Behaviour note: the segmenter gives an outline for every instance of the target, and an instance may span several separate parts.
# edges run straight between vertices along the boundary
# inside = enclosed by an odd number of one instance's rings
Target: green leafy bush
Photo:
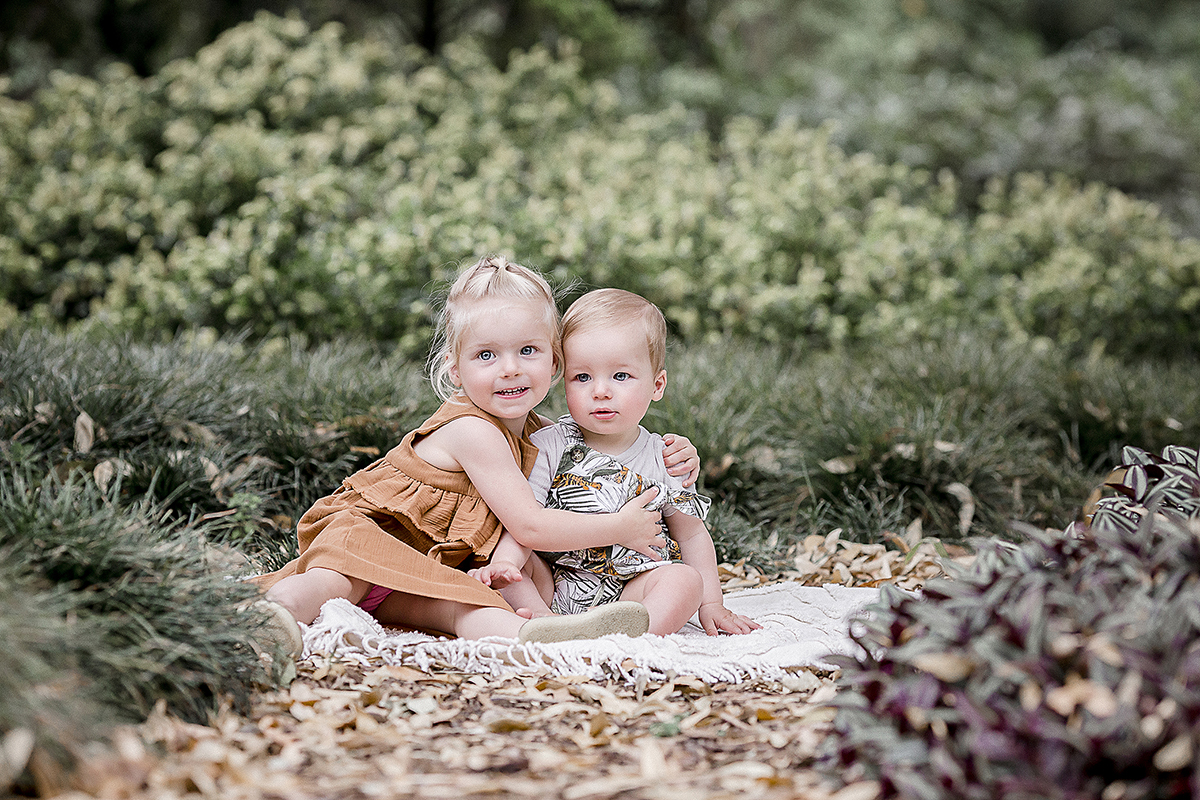
[[[1001,318],[1011,333],[1027,332],[1050,338],[1069,348],[1090,348],[1129,356],[1153,354],[1158,357],[1195,354],[1194,327],[1200,320],[1200,239],[1173,240],[1168,225],[1155,207],[1096,184],[1082,187],[1065,180],[1026,175],[1007,186],[992,186],[981,200],[982,212],[976,220],[971,265],[963,279],[985,287],[978,297],[989,314]]]
[[[371,41],[347,41],[333,25],[311,32],[299,20],[262,16],[146,80],[115,67],[96,81],[62,74],[29,101],[0,100],[0,176],[11,190],[0,210],[0,325],[19,316],[60,322],[78,319],[158,336],[196,327],[266,336],[299,334],[311,342],[356,334],[396,342],[408,354],[422,351],[430,330],[429,295],[465,260],[500,251],[556,276],[640,291],[663,308],[679,335],[696,342],[734,335],[770,342],[911,341],[968,323],[1024,339],[1050,337],[1081,351],[1190,355],[1198,350],[1200,243],[1176,237],[1152,205],[1102,188],[1034,177],[989,186],[977,218],[967,214],[958,180],[839,150],[827,130],[736,117],[711,137],[696,116],[679,107],[639,115],[623,112],[613,86],[581,77],[578,57],[536,50],[515,56],[501,73],[472,45],[459,43],[438,60]]]
[[[1030,530],[1022,546],[984,544],[971,571],[956,580],[928,583],[920,597],[886,590],[884,600],[855,635],[864,650],[845,664],[829,764],[836,769],[859,770],[882,782],[884,797],[977,798],[1002,796],[1147,798],[1192,796],[1196,792],[1200,704],[1200,620],[1195,613],[1200,547],[1200,481],[1194,449],[1170,447],[1157,459],[1131,448],[1125,451],[1124,479],[1114,476],[1108,486],[1121,493],[1089,510],[1089,525],[1073,525],[1064,532]]]
[[[836,143],[850,150],[933,170],[948,168],[963,182],[972,200],[990,180],[1032,171],[1062,173],[1082,182],[1100,182],[1163,205],[1174,221],[1195,235],[1200,229],[1200,209],[1194,196],[1200,177],[1200,138],[1191,113],[1200,101],[1197,16],[1191,0],[1126,3],[1012,3],[977,0],[946,2],[939,0],[791,3],[772,1],[724,5],[709,30],[723,56],[711,74],[720,87],[705,108],[718,117],[742,111],[768,119],[789,115],[810,126],[833,120]],[[669,70],[660,81],[663,94],[686,97]]]

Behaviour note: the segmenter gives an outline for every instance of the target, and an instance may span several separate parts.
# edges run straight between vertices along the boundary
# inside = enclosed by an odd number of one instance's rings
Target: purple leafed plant
[[[980,546],[973,568],[955,579],[931,582],[919,596],[887,588],[871,617],[851,632],[863,649],[858,657],[844,659],[835,729],[823,763],[841,775],[878,779],[884,797],[941,798],[1167,798],[1200,796],[1200,477],[1195,449],[1170,446],[1160,458],[1130,447],[1106,484],[1111,495],[1085,509],[1084,520],[1061,532],[1030,530],[1021,546],[990,542]]]

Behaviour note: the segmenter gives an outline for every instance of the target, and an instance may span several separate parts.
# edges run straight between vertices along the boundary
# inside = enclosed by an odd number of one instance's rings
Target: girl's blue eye
[[[490,351],[486,350],[482,351],[478,354],[478,358],[482,361],[489,361],[494,358],[494,354]]]
[[[536,348],[531,345],[527,345],[521,348],[521,355],[526,356],[532,355],[536,352]]]
[[[618,372],[614,374],[614,380],[621,381],[625,381],[631,377],[628,373],[624,372]]]

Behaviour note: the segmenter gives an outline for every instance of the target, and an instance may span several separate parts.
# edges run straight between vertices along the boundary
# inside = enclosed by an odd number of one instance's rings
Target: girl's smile
[[[501,419],[512,432],[520,435],[527,415],[544,399],[552,384],[556,366],[552,343],[553,332],[546,326],[544,303],[532,300],[496,298],[477,301],[471,311],[471,321],[459,344],[459,352],[450,369],[450,378],[479,408]]]

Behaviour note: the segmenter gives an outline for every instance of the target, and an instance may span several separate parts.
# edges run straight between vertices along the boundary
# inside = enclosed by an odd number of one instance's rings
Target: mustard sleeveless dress
[[[444,403],[437,411],[382,458],[344,480],[341,487],[309,508],[297,525],[300,556],[277,571],[253,579],[265,590],[283,578],[318,566],[401,592],[477,605],[511,609],[499,593],[467,575],[465,570],[485,564],[502,533],[502,524],[482,500],[464,471],[442,471],[416,456],[412,446],[424,436],[455,419],[470,415],[490,421],[504,434],[517,464],[528,478],[538,451],[528,437],[543,425],[535,412],[528,416],[520,439],[507,430],[499,419],[488,414],[460,395]]]

